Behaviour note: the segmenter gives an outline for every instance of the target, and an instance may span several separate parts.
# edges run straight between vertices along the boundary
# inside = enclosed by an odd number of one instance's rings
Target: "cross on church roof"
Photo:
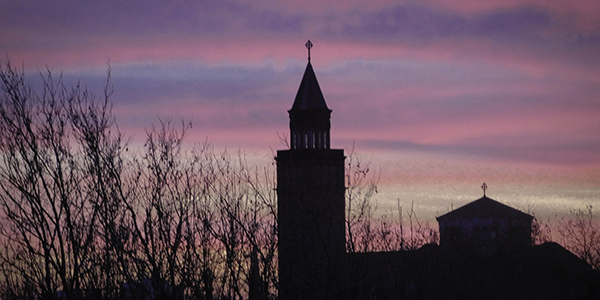
[[[309,61],[311,60],[310,51],[310,50],[313,46],[313,45],[309,39],[305,45],[307,47],[308,51],[308,61]]]
[[[485,182],[484,182],[481,187],[484,193],[484,198],[486,195],[486,191],[488,187]]]

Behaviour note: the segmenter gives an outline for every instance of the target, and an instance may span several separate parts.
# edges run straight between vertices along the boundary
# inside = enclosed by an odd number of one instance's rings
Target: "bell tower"
[[[310,51],[312,44],[309,40],[306,44],[309,51],[308,63],[292,108],[288,111],[290,119],[291,150],[277,150],[277,180],[279,247],[279,299],[285,300],[316,299],[343,299],[345,287],[345,230],[344,215],[345,199],[344,154],[342,149],[330,149],[330,121],[331,111],[327,106],[310,61]]]
[[[310,61],[310,51],[312,44],[309,39],[306,45],[309,50],[308,63],[292,108],[289,112],[290,122],[291,149],[295,150],[304,149],[330,149],[330,143],[329,136],[331,111],[326,104],[315,74]]]

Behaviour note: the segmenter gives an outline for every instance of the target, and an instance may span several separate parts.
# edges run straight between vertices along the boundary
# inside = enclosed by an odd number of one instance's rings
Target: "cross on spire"
[[[488,187],[485,182],[484,182],[481,187],[483,191],[484,195],[485,198],[486,195],[486,191]]]
[[[307,47],[308,51],[308,60],[310,63],[311,58],[310,54],[310,50],[313,46],[313,45],[309,39],[305,45]]]

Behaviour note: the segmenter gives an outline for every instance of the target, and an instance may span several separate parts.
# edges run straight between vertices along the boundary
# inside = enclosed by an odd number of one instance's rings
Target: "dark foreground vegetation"
[[[98,97],[79,85],[67,86],[49,71],[40,74],[41,88],[34,89],[27,81],[24,73],[5,62],[0,72],[0,299],[151,299],[187,298],[194,299],[276,299],[278,290],[277,261],[277,215],[274,168],[250,166],[241,152],[231,153],[216,150],[208,144],[197,145],[189,149],[182,147],[182,142],[191,125],[163,120],[148,129],[143,149],[131,149],[119,129],[112,114],[110,71],[102,97]],[[348,253],[416,249],[427,243],[438,243],[437,229],[418,221],[412,209],[404,214],[399,207],[395,217],[377,218],[371,198],[377,191],[377,176],[351,152],[346,161],[346,219]],[[574,218],[561,220],[558,233],[569,249],[595,267],[600,269],[600,231],[589,209],[574,212]],[[550,239],[550,230],[537,222],[534,229],[535,241],[539,243]]]
[[[275,197],[271,169],[251,169],[242,155],[216,151],[207,144],[199,145],[188,151],[182,148],[182,141],[190,124],[176,126],[169,121],[161,121],[159,125],[148,129],[143,150],[130,149],[118,129],[111,111],[111,85],[108,79],[103,97],[97,97],[79,85],[68,87],[49,72],[41,74],[42,89],[33,89],[26,80],[24,73],[6,63],[0,73],[2,92],[0,99],[0,207],[2,216],[0,227],[0,295],[1,299],[80,298],[84,297],[114,299],[126,297],[142,298],[145,293],[167,298],[184,294],[199,299],[239,299],[257,291],[273,299],[277,289],[277,235]],[[257,290],[249,290],[252,281]]]

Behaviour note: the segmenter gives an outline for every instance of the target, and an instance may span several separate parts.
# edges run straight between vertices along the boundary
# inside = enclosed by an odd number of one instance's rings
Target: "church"
[[[531,240],[531,224],[533,217],[485,196],[485,183],[483,197],[437,218],[440,230],[440,245],[426,245],[418,250],[362,253],[347,253],[345,246],[345,201],[344,150],[330,148],[331,110],[327,105],[312,65],[310,55],[312,43],[307,41],[308,63],[292,106],[289,111],[290,149],[276,151],[277,177],[279,252],[279,300],[359,299],[600,299],[600,274],[556,242],[533,246]]]

